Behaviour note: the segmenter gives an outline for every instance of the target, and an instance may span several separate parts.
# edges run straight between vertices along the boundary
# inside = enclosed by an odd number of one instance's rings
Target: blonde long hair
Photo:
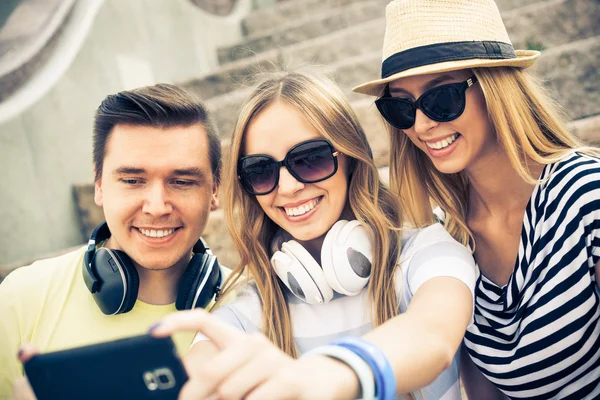
[[[272,342],[289,355],[297,358],[298,352],[294,341],[289,309],[280,283],[270,263],[271,242],[278,227],[262,210],[255,198],[244,191],[237,176],[237,161],[241,156],[245,133],[253,119],[271,104],[280,101],[293,106],[315,127],[317,131],[350,160],[348,202],[355,218],[369,228],[373,246],[373,266],[367,292],[373,301],[373,325],[378,326],[399,313],[394,274],[401,248],[400,235],[401,218],[398,199],[380,181],[367,139],[345,97],[333,82],[314,71],[270,73],[264,77],[244,102],[234,130],[224,171],[225,218],[241,260],[226,283],[222,299],[244,277],[255,283],[262,302],[262,314],[263,332]]]
[[[556,162],[566,155],[579,150],[589,154],[598,154],[598,149],[587,147],[566,128],[559,106],[551,100],[538,80],[523,70],[507,67],[472,69],[478,80],[486,102],[488,117],[495,130],[498,141],[506,152],[512,166],[523,180],[530,183],[537,183],[537,177],[532,176],[527,163],[532,162],[544,165]],[[445,227],[453,237],[465,245],[475,248],[475,240],[467,224],[468,188],[468,180],[464,171],[452,174],[445,174],[438,171],[428,157],[412,143],[405,133],[387,124],[391,142],[390,159],[390,182],[393,193],[400,193],[402,208],[408,220],[416,224],[424,224],[433,221],[430,202],[440,206],[446,213]]]

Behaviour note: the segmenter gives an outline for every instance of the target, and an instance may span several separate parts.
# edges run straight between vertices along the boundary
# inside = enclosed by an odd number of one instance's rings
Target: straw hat
[[[386,29],[383,47],[383,57],[381,78],[355,87],[352,91],[377,96],[381,95],[387,83],[403,77],[443,72],[476,67],[495,67],[506,66],[524,68],[531,66],[540,54],[538,51],[514,50],[494,0],[394,0],[386,7]]]

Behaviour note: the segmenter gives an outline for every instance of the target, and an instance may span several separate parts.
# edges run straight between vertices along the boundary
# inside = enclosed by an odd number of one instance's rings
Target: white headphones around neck
[[[372,256],[372,245],[366,229],[356,220],[351,221],[341,220],[334,224],[325,237],[321,251],[321,267],[306,249],[294,239],[279,244],[276,239],[274,245],[281,250],[276,250],[271,258],[271,263],[275,271],[281,280],[296,297],[310,304],[328,303],[333,297],[333,292],[351,296],[358,294],[367,284],[371,274]]]

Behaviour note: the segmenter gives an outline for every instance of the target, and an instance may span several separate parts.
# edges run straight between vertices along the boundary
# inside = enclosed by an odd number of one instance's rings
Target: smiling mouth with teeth
[[[173,234],[176,230],[177,229],[158,230],[146,229],[138,228],[139,231],[145,236],[153,238],[162,238]]]
[[[439,150],[443,149],[447,147],[455,141],[460,135],[461,134],[456,133],[455,134],[442,140],[435,142],[425,142],[426,146],[432,149]]]
[[[321,201],[321,197],[314,199],[300,206],[287,208],[285,207],[281,207],[288,216],[300,216],[305,214],[309,212],[315,208],[317,204]]]

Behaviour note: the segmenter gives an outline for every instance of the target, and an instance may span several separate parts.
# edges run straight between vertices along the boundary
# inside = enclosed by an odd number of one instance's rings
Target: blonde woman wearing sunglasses
[[[224,399],[394,399],[405,393],[404,398],[460,399],[457,352],[472,313],[475,266],[469,250],[454,240],[439,223],[409,231],[400,230],[403,220],[397,198],[381,183],[365,134],[340,90],[329,80],[317,74],[305,72],[273,75],[260,82],[244,103],[231,142],[226,170],[224,199],[226,220],[242,259],[220,298],[224,298],[235,287],[237,298],[219,308],[211,315],[198,311],[170,316],[152,331],[157,335],[166,335],[178,329],[197,329],[201,333],[186,360],[190,381],[183,390],[181,398],[203,398],[209,394]]]
[[[358,86],[355,91],[380,97],[375,103],[389,126],[391,141],[390,173],[392,190],[402,196],[402,209],[419,225],[432,220],[430,200],[445,212],[445,227],[456,239],[472,248],[480,273],[477,280],[474,323],[468,327],[464,342],[470,356],[463,357],[463,378],[470,398],[595,399],[600,397],[600,224],[600,166],[597,149],[585,148],[565,127],[555,108],[532,77],[522,70],[532,65],[540,53],[513,49],[495,3],[490,0],[398,0],[388,4],[381,79]]]

